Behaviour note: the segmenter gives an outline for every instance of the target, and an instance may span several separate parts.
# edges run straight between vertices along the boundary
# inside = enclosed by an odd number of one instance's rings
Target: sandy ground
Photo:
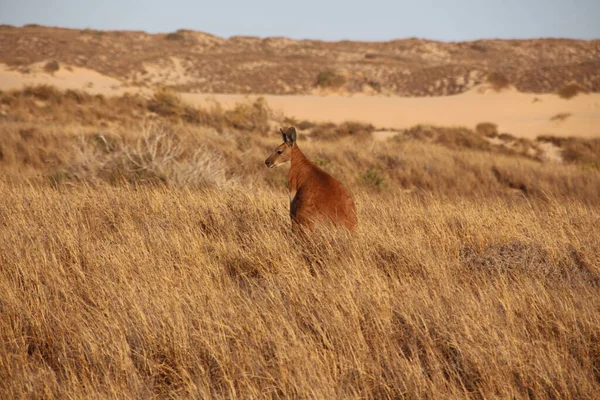
[[[393,96],[282,96],[264,95],[271,107],[299,120],[342,122],[349,120],[368,122],[379,128],[386,128],[388,135],[393,130],[408,128],[418,124],[427,124],[443,126],[464,126],[473,127],[481,122],[492,122],[497,124],[500,131],[523,137],[532,138],[544,134],[563,136],[600,137],[600,94],[579,95],[569,100],[550,94],[538,94],[522,93],[510,89],[499,93],[481,86],[468,92],[453,96],[435,97],[405,98]],[[191,103],[202,105],[207,99],[214,99],[227,107],[244,100],[248,96],[238,95],[218,95],[184,94],[184,98]],[[561,121],[551,120],[554,115],[569,112],[569,117]]]
[[[33,85],[46,84],[52,85],[63,90],[71,89],[84,90],[94,94],[115,95],[120,95],[128,91],[132,93],[138,90],[134,88],[127,88],[120,80],[106,76],[90,69],[63,66],[57,71],[53,73],[48,73],[43,71],[44,62],[29,65],[27,68],[29,72],[25,73],[13,69],[0,63],[0,90],[4,90],[19,89],[25,86]]]
[[[420,124],[473,127],[480,122],[492,122],[498,125],[500,131],[523,137],[532,138],[544,134],[563,136],[600,137],[600,93],[583,94],[567,100],[552,94],[541,94],[521,93],[513,89],[508,89],[499,93],[484,86],[479,86],[468,92],[454,96],[411,98],[363,95],[348,96],[334,95],[264,95],[270,106],[277,111],[300,120],[341,122],[349,120],[367,122],[382,130],[379,136],[384,137],[393,135],[394,131]],[[43,62],[29,67],[30,72],[25,74],[0,65],[0,90],[16,89],[28,85],[44,83],[54,85],[62,89],[78,89],[106,95],[120,95],[126,92],[151,94],[151,89],[128,87],[117,79],[111,78],[92,70],[72,67],[64,67],[52,74],[42,71]],[[182,97],[190,103],[201,106],[214,99],[226,107],[258,97],[254,95],[198,94],[183,93]],[[568,114],[566,118],[552,120],[557,114]]]

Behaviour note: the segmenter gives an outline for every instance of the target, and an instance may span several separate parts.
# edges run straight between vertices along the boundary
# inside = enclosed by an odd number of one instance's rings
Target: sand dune
[[[410,98],[391,96],[288,96],[268,95],[264,96],[272,108],[301,120],[341,122],[348,120],[354,120],[371,123],[379,128],[394,129],[403,129],[419,124],[428,124],[444,126],[465,126],[472,127],[481,122],[492,122],[497,124],[500,131],[523,137],[534,138],[539,135],[548,134],[563,136],[600,137],[600,94],[580,95],[569,100],[550,94],[537,94],[521,93],[515,90],[507,90],[499,93],[481,86],[466,93],[453,96]],[[201,105],[209,99],[215,99],[226,107],[257,96],[184,94],[183,97],[189,102]],[[569,114],[562,120],[552,120],[557,114]]]
[[[600,93],[582,94],[567,100],[552,94],[542,94],[522,93],[512,89],[497,92],[484,85],[462,94],[451,96],[408,98],[395,96],[378,96],[360,95],[350,96],[328,95],[264,95],[271,107],[287,116],[295,117],[300,120],[341,122],[351,120],[370,123],[381,129],[398,130],[421,124],[473,127],[480,122],[492,122],[498,125],[500,131],[523,137],[533,138],[543,134],[563,136],[600,137]],[[54,85],[62,89],[78,89],[106,95],[120,95],[126,92],[150,95],[152,89],[128,87],[118,80],[88,69],[69,67],[64,67],[52,74],[43,71],[43,63],[30,66],[29,73],[23,73],[0,65],[0,89],[5,90],[41,83]],[[258,97],[257,95],[205,94],[182,93],[182,97],[192,104],[203,105],[212,100],[218,101],[225,107],[231,107],[237,103]]]

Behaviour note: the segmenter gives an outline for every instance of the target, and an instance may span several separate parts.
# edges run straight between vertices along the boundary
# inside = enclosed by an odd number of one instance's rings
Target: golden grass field
[[[511,148],[489,143],[484,129],[416,127],[386,141],[372,140],[372,126],[354,123],[316,125],[275,115],[261,100],[228,110],[193,108],[170,93],[157,93],[151,100],[130,96],[110,98],[41,87],[1,93],[0,157],[0,397],[5,398],[475,398],[600,398],[600,140],[546,137],[539,141],[517,140]],[[291,235],[284,168],[268,171],[263,161],[281,140],[274,126],[299,125],[299,145],[306,155],[342,181],[355,197],[360,224],[356,235],[324,228],[303,239]],[[543,161],[541,142],[560,146],[562,162]]]

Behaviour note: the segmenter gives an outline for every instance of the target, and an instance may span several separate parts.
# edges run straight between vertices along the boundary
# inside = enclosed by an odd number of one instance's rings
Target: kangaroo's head
[[[296,131],[294,127],[290,127],[286,130],[280,129],[282,135],[283,143],[276,148],[270,156],[266,159],[265,163],[267,167],[272,168],[279,166],[289,161],[291,161],[292,149],[295,145],[296,139]]]

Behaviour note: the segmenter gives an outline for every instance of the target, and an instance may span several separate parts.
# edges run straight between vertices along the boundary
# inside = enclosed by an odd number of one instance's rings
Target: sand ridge
[[[273,109],[287,116],[302,120],[339,123],[350,120],[370,123],[382,130],[390,132],[407,128],[420,124],[473,127],[480,122],[491,122],[497,124],[500,131],[527,138],[534,138],[540,135],[600,137],[600,93],[582,94],[567,100],[553,94],[540,94],[522,93],[513,88],[498,92],[485,85],[480,85],[466,92],[451,96],[421,97],[408,97],[373,95],[262,95]],[[104,95],[122,95],[126,93],[138,93],[149,96],[154,91],[150,88],[130,86],[114,78],[103,75],[94,70],[62,65],[60,69],[52,73],[44,72],[42,62],[29,65],[27,74],[0,63],[0,90],[18,89],[28,85],[45,84],[53,85],[61,89],[76,89]],[[208,102],[216,100],[226,108],[260,97],[256,95],[181,93],[182,98],[189,103],[204,107]],[[563,118],[555,118],[561,114]]]

